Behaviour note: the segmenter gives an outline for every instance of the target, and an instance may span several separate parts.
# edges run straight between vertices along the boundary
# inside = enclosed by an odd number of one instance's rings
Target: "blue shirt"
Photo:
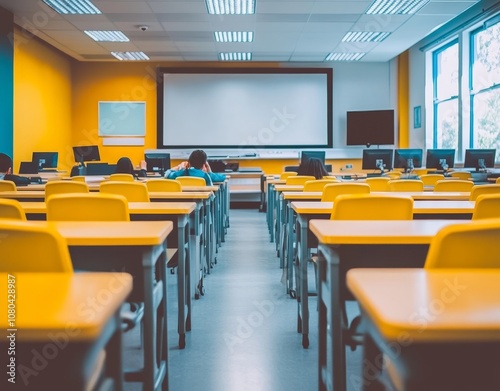
[[[206,185],[212,186],[214,182],[223,182],[226,178],[225,174],[214,173],[212,172],[208,173],[200,169],[195,168],[191,167],[188,170],[184,169],[178,170],[178,171],[170,169],[165,172],[165,178],[170,179],[175,179],[180,176],[187,176],[200,177],[205,179]]]

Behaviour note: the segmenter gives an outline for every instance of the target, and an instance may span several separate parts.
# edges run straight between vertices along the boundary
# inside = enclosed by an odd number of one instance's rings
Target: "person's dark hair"
[[[298,171],[298,175],[306,175],[313,176],[317,179],[321,179],[324,177],[329,175],[321,159],[311,157],[300,164]]]
[[[115,173],[121,173],[134,174],[134,169],[133,165],[131,161],[128,157],[123,157],[118,160],[118,161],[116,165]]]
[[[188,161],[190,166],[198,169],[202,169],[204,164],[207,163],[207,154],[202,150],[194,150],[190,155],[188,159]]]
[[[12,167],[12,159],[7,155],[3,153],[0,153],[0,172],[5,173]]]

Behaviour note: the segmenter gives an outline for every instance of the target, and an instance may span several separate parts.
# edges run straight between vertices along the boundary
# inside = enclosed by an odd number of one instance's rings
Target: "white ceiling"
[[[41,1],[29,0],[0,0],[0,6],[14,13],[14,22],[74,58],[83,61],[120,61],[111,55],[110,51],[144,51],[152,61],[218,61],[218,52],[252,52],[252,61],[300,62],[322,62],[330,52],[364,52],[368,53],[359,61],[388,61],[418,42],[436,28],[460,14],[479,1],[432,0],[414,15],[364,15],[372,0],[256,0],[256,13],[252,15],[209,15],[204,0],[162,1],[130,0],[93,0],[94,5],[103,13],[99,15],[59,15]],[[382,43],[366,43],[340,42],[347,31],[382,31],[392,33]],[[254,31],[255,37],[253,43],[215,43],[213,31]],[[96,42],[86,35],[82,30],[121,30],[131,41],[126,43]],[[147,31],[141,31],[139,26],[148,25]]]

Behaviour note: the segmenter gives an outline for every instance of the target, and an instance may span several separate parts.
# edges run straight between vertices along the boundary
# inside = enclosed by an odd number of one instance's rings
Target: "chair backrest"
[[[500,193],[498,194],[486,194],[480,195],[476,198],[475,203],[472,219],[475,220],[489,218],[500,218]]]
[[[369,185],[372,192],[373,191],[389,191],[388,182],[392,179],[388,177],[371,177],[365,179],[365,183]]]
[[[500,184],[500,177],[498,177],[495,182],[496,184]]]
[[[476,185],[472,187],[470,195],[470,199],[471,201],[475,201],[479,195],[488,194],[495,194],[500,193],[500,184],[492,184],[488,185]]]
[[[73,194],[61,194],[51,196],[47,201],[47,220],[58,221],[130,221],[127,199],[122,195],[99,193],[75,193]]]
[[[414,168],[412,172],[414,174],[419,176],[426,175],[428,173],[428,169],[426,168]]]
[[[425,175],[420,175],[420,179],[424,184],[424,186],[434,186],[437,181],[441,180],[445,180],[445,178],[443,174],[423,174]]]
[[[206,182],[204,178],[191,176],[180,176],[175,179],[175,180],[179,182],[182,186],[206,186]]]
[[[364,183],[335,183],[331,184],[328,184],[324,187],[321,202],[335,202],[337,196],[345,194],[365,194],[370,193],[371,187]]]
[[[295,175],[297,176],[293,176],[286,178],[286,185],[303,185],[305,182],[313,180],[315,180],[317,179],[313,176]]]
[[[61,180],[59,181],[54,181],[48,182],[45,186],[45,198],[46,200],[51,196],[55,194],[82,193],[89,193],[89,188],[87,184],[83,182],[77,181],[71,181]]]
[[[436,182],[434,186],[434,192],[470,192],[474,185],[473,181],[465,180],[444,179]]]
[[[280,174],[280,179],[283,180],[289,177],[290,176],[296,176],[297,174],[297,172],[293,171],[285,171]]]
[[[148,202],[150,201],[147,187],[145,183],[137,182],[128,182],[110,181],[100,182],[99,191],[102,193],[107,193],[121,195],[125,196],[128,202]]]
[[[0,191],[16,191],[17,189],[15,184],[13,181],[5,180],[0,180]]]
[[[424,189],[424,184],[421,180],[411,179],[395,179],[397,180],[392,180],[388,182],[389,191],[400,192],[422,192]]]
[[[86,177],[84,176],[72,176],[71,179],[73,181],[82,182],[86,182]]]
[[[149,192],[182,192],[182,186],[178,181],[169,179],[151,179],[146,182],[147,188]]]
[[[393,180],[397,180],[401,178],[402,173],[398,171],[391,171],[385,174],[389,177],[389,178]]]
[[[338,220],[409,220],[413,219],[413,198],[409,196],[397,195],[384,195],[371,193],[369,194],[350,194],[340,195],[335,199],[331,216],[331,219]]]
[[[21,272],[57,272],[72,273],[73,269],[67,244],[63,237],[58,233],[54,227],[35,225],[30,222],[6,220],[0,220],[0,251],[1,257],[0,268],[0,272],[6,272],[10,273]]]
[[[500,237],[500,219],[485,219],[463,224],[453,224],[445,227],[438,232],[432,239],[426,259],[425,264],[425,268],[496,268],[500,267],[500,258],[498,255],[498,241]]]
[[[24,210],[21,205],[19,201],[11,199],[4,199],[0,198],[0,220],[5,219],[26,221],[26,216]]]
[[[303,191],[306,192],[306,191],[310,192],[323,191],[324,187],[329,184],[336,183],[341,183],[341,182],[335,179],[321,179],[317,180],[305,181]]]
[[[112,181],[134,182],[134,177],[132,174],[122,173],[115,173],[117,174],[112,174],[109,176],[109,180]]]
[[[451,177],[463,180],[466,180],[471,178],[471,173],[468,171],[454,171],[450,173],[450,175]]]

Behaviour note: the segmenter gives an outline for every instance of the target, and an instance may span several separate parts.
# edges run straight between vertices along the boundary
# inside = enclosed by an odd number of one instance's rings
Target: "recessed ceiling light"
[[[115,57],[120,60],[149,60],[149,58],[145,53],[141,52],[111,52],[111,54]]]
[[[218,15],[227,14],[255,14],[255,0],[206,0],[206,4],[209,14],[214,14]]]
[[[85,30],[84,32],[94,40],[100,42],[129,42],[129,39],[120,31],[89,31]]]
[[[101,14],[101,11],[93,4],[88,0],[43,0],[43,2],[52,8],[57,12],[61,14]]]
[[[247,61],[251,60],[252,56],[252,54],[248,52],[242,52],[224,53],[220,52],[219,55],[220,60],[227,61]]]
[[[254,33],[252,32],[234,32],[220,31],[216,31],[218,32],[214,32],[214,34],[216,42],[252,42],[254,37]]]
[[[350,31],[342,38],[342,42],[381,42],[391,34],[388,32],[369,32],[365,31],[365,32]]]
[[[325,61],[357,61],[361,59],[366,53],[331,53],[326,57]]]
[[[412,14],[418,11],[422,7],[431,0],[375,0],[365,13],[368,14]]]

